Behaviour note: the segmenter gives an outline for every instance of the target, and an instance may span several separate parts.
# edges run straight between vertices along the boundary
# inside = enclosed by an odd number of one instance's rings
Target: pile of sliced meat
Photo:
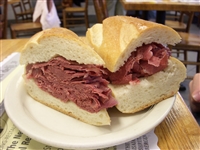
[[[54,58],[47,62],[43,63],[29,64],[26,68],[27,74],[27,78],[31,78],[34,79],[38,86],[43,90],[49,93],[55,97],[65,102],[70,100],[77,104],[81,108],[90,112],[97,112],[104,108],[114,107],[118,103],[112,96],[111,90],[108,87],[108,81],[103,77],[108,75],[106,73],[102,67],[94,65],[83,65],[85,64],[80,65],[74,61],[69,61],[64,58],[60,56]]]
[[[89,65],[79,64],[74,61],[70,61],[60,56],[54,58],[47,62],[42,63],[30,64],[26,66],[27,79],[33,79],[40,88],[45,91],[64,102],[70,100],[77,104],[81,108],[92,113],[100,111],[101,109],[113,107],[113,106],[117,105],[117,101],[113,98],[111,90],[107,87],[109,83],[116,84],[127,84],[131,82],[138,82],[140,77],[149,76],[166,68],[168,64],[169,53],[169,49],[159,44],[155,43],[150,44],[141,46],[136,51],[132,52],[131,56],[127,61],[117,72],[113,73],[109,71],[101,66],[93,65]]]
[[[140,77],[144,77],[152,75],[156,73],[165,69],[168,65],[168,59],[170,55],[170,50],[166,47],[163,46],[163,45],[155,43],[151,43],[151,44],[144,45],[136,49],[138,50],[133,52],[132,53],[131,55],[125,64],[116,72],[112,73],[110,71],[109,76],[109,78],[112,84],[127,84],[131,82],[138,82]]]

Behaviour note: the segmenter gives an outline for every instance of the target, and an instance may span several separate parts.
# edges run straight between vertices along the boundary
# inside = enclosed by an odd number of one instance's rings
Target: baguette
[[[52,28],[40,32],[34,35],[26,44],[21,54],[20,60],[20,64],[25,65],[25,71],[23,76],[28,94],[35,100],[45,105],[86,123],[99,126],[104,125],[109,125],[111,121],[107,111],[107,102],[111,108],[116,102],[110,93],[110,96],[107,84],[102,78],[100,82],[94,80],[99,80],[99,76],[95,77],[94,73],[98,72],[99,68],[103,68],[105,64],[104,62],[98,54],[80,38],[70,30],[63,28]],[[108,93],[108,99],[104,99],[104,92]],[[69,63],[72,64],[69,68],[64,67]],[[109,99],[115,103],[110,104]],[[73,79],[68,81],[68,77]],[[105,90],[101,89],[102,85]],[[75,71],[78,67],[79,71]],[[99,101],[103,98],[103,102]],[[102,108],[98,105],[102,104]],[[97,92],[101,93],[98,96]]]
[[[162,49],[166,49],[165,53],[167,56],[169,52],[167,46],[168,45],[174,45],[180,42],[181,38],[177,32],[171,28],[160,24],[132,17],[124,16],[114,16],[108,18],[104,20],[102,24],[99,23],[94,25],[86,31],[86,36],[90,44],[101,57],[105,61],[105,65],[110,72],[111,72],[112,76],[118,76],[118,74],[122,74],[127,71],[125,66],[128,62],[129,64],[129,59],[134,59],[134,64],[128,65],[133,67],[130,71],[127,76],[135,76],[130,80],[121,82],[122,78],[120,76],[115,78],[118,82],[111,81],[109,85],[118,103],[116,106],[118,110],[124,113],[134,113],[144,109],[161,101],[175,95],[179,88],[180,84],[186,77],[186,68],[180,61],[175,58],[166,56],[163,60],[166,65],[162,67],[159,67],[163,65],[160,61],[160,66],[153,67],[154,70],[158,70],[153,73],[147,75],[145,68],[143,68],[142,64],[144,60],[139,60],[135,55],[139,53],[140,57],[144,58],[145,56],[139,52],[143,47],[153,44],[153,47],[157,43]],[[137,67],[143,69],[143,75],[138,75],[138,72],[132,71],[136,62],[138,63]],[[153,49],[150,53],[154,53],[153,50],[158,51]],[[156,60],[161,58],[156,57]],[[148,61],[145,60],[145,64]],[[149,68],[151,66],[148,64]]]
[[[140,78],[140,82],[139,83],[131,84],[118,85],[110,84],[109,86],[111,89],[118,103],[116,106],[118,110],[124,113],[134,113],[142,110],[150,106],[158,103],[159,102],[175,95],[179,89],[179,86],[181,82],[185,79],[185,74],[186,70],[184,65],[178,60],[175,58],[171,57],[168,62],[169,62],[168,67],[161,71],[151,76]]]
[[[136,48],[149,43],[155,42],[160,43],[164,45],[174,45],[180,42],[181,38],[177,32],[170,28],[166,26],[148,21],[136,18],[125,16],[113,16],[115,17],[110,17],[104,20],[102,24],[96,24],[87,30],[86,35],[87,38],[92,47],[93,47],[102,58],[105,62],[107,68],[112,72],[116,72],[125,62],[130,56],[133,51],[136,51]]]

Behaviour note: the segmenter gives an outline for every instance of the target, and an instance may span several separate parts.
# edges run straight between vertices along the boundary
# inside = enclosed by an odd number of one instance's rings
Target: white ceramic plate
[[[32,99],[26,92],[24,86],[22,77],[23,69],[21,69],[16,75],[11,82],[6,92],[5,99],[5,106],[7,113],[9,117],[19,130],[28,136],[35,140],[48,145],[61,148],[84,149],[92,149],[103,148],[121,144],[141,136],[145,134],[157,126],[166,116],[172,107],[175,100],[175,96],[161,102],[154,106],[150,108],[135,114],[128,115],[122,114],[115,109],[111,109],[109,112],[111,117],[111,125],[109,126],[98,127],[86,124],[56,111],[41,104]]]

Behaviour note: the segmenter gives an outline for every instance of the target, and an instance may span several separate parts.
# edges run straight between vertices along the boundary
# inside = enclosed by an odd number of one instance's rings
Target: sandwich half
[[[102,125],[110,125],[110,118],[107,112],[107,109],[116,105],[117,101],[113,98],[111,90],[108,86],[108,82],[103,76],[107,76],[104,67],[105,64],[101,57],[89,46],[74,33],[68,29],[62,28],[52,28],[40,32],[34,35],[26,44],[21,54],[20,63],[25,66],[25,71],[23,76],[26,88],[28,93],[32,98],[41,103],[56,110],[82,121],[86,123],[99,126]]]
[[[101,57],[105,61],[105,65],[109,72],[109,85],[118,103],[116,106],[118,110],[124,113],[134,113],[144,109],[176,94],[182,81],[186,78],[186,67],[178,60],[170,56],[170,50],[166,45],[174,45],[180,42],[181,38],[176,31],[166,26],[152,22],[136,18],[125,16],[113,16],[104,20],[102,24],[96,24],[87,30],[86,37],[90,44]]]

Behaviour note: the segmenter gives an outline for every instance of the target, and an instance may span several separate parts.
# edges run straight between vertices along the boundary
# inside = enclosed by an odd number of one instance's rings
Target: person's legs
[[[106,0],[107,7],[108,11],[110,11],[114,5],[113,0]]]
[[[142,11],[142,19],[147,20],[149,20],[149,11]]]
[[[115,10],[114,15],[125,15],[126,13],[126,12],[123,7],[120,1],[121,0],[117,0],[117,2],[115,4]]]
[[[166,12],[164,11],[157,11],[156,18],[156,22],[158,23],[165,24],[166,14]]]

